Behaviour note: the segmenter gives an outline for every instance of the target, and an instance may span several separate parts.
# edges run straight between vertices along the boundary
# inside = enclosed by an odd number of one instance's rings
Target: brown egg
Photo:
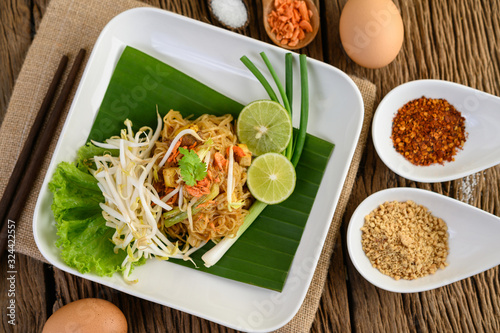
[[[362,66],[368,68],[380,68],[386,66],[396,58],[402,46],[404,35],[404,29],[401,16],[395,4],[390,0],[349,0],[344,7],[340,18],[339,29],[342,44],[347,54],[353,61]]]
[[[111,302],[105,300],[93,298],[87,298],[72,302],[62,307],[50,316],[44,326],[42,333],[54,333],[75,332],[84,333],[88,332],[95,333],[103,332],[112,333],[127,333],[127,322],[125,317],[121,310]]]

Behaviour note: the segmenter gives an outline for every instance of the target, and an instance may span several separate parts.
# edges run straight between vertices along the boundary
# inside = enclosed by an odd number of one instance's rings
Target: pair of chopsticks
[[[26,141],[20,154],[0,202],[0,221],[1,225],[0,238],[0,256],[4,253],[7,247],[8,239],[8,229],[10,235],[14,234],[9,230],[14,228],[22,210],[26,205],[26,199],[38,174],[41,163],[47,151],[64,107],[69,96],[86,53],[85,49],[81,49],[76,57],[74,62],[70,70],[68,77],[64,83],[59,96],[54,105],[53,111],[50,114],[46,122],[46,126],[40,134],[40,131],[52,103],[68,62],[68,58],[65,54],[61,59],[55,74],[44,98]],[[35,150],[32,150],[36,141],[38,144]],[[15,238],[10,238],[13,240],[10,244],[14,245]]]

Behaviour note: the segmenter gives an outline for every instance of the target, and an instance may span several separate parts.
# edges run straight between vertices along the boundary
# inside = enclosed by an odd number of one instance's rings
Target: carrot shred
[[[180,147],[181,141],[179,140],[174,147],[174,148],[171,154],[167,160],[169,163],[175,160],[175,159],[179,154],[179,152],[178,148]]]

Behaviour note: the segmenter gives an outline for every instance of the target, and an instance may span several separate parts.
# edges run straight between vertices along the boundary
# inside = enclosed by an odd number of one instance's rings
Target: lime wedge
[[[278,153],[283,151],[287,146],[292,135],[292,125],[290,117],[285,108],[279,103],[269,100],[257,100],[244,107],[239,116],[236,126],[236,130],[239,141],[247,145],[250,151],[255,155],[260,155],[271,152]]]
[[[252,195],[258,200],[268,204],[276,204],[285,200],[291,195],[294,190],[296,181],[296,175],[295,170],[292,164],[284,155],[276,153],[266,153],[256,158],[252,163],[248,170],[247,179],[247,185]]]

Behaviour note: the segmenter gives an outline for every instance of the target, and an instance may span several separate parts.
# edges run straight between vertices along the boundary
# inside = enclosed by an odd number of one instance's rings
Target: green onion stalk
[[[284,153],[287,158],[291,161],[294,167],[296,167],[300,158],[304,145],[306,135],[308,119],[309,105],[308,77],[307,66],[307,58],[303,53],[299,55],[301,90],[301,102],[299,130],[295,137],[292,137]],[[256,200],[249,209],[249,213],[246,217],[242,225],[234,237],[226,237],[202,256],[205,266],[210,267],[218,262],[227,251],[239,238],[257,218],[267,205],[260,201]],[[286,83],[284,89],[277,75],[266,54],[263,51],[260,55],[264,61],[278,88],[285,108],[291,117],[292,113],[291,105],[292,101],[293,80],[292,63],[293,57],[291,53],[287,53],[285,57],[285,77]],[[239,60],[250,70],[263,86],[272,101],[279,102],[278,98],[271,86],[264,76],[248,57],[244,56]]]

